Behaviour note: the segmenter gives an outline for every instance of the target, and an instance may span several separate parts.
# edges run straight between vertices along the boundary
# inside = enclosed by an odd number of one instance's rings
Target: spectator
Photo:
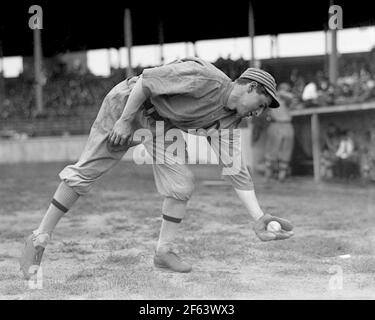
[[[340,130],[334,123],[330,123],[324,137],[323,145],[320,162],[320,170],[321,170],[320,174],[323,179],[331,179],[333,176],[333,166],[336,159],[336,151],[338,150],[340,142]]]
[[[367,55],[360,54],[348,57],[341,56],[339,62],[339,77],[334,90],[323,71],[316,72],[315,76],[304,77],[303,67],[299,68],[295,67],[291,69],[289,76],[284,72],[284,78],[292,84],[291,92],[294,96],[294,100],[289,106],[294,109],[299,109],[305,107],[315,107],[336,104],[361,103],[368,101],[375,100],[375,62],[375,48]],[[92,110],[92,106],[99,106],[100,101],[112,86],[124,79],[126,73],[124,69],[113,69],[110,77],[106,78],[98,77],[88,73],[82,75],[82,69],[75,71],[68,71],[65,65],[57,58],[51,61],[45,71],[48,79],[43,89],[45,109],[45,117],[56,117],[68,115],[77,115],[86,110]],[[26,72],[17,79],[5,79],[5,87],[6,95],[0,108],[0,119],[21,118],[32,118],[35,104],[34,98],[32,74]],[[237,78],[248,65],[249,61],[242,58],[234,60],[229,56],[225,58],[219,58],[214,64],[231,78]],[[143,68],[139,66],[133,71],[138,75]]]
[[[362,178],[366,181],[375,181],[375,130],[367,130],[364,135],[359,152],[360,152],[360,164],[361,174]]]
[[[338,150],[336,152],[336,156],[340,159],[347,159],[351,157],[353,155],[354,151],[354,143],[352,137],[351,139],[351,134],[352,133],[347,130],[343,130],[341,133],[341,138]]]
[[[341,133],[340,141],[338,149],[336,152],[336,160],[335,164],[337,176],[342,177],[347,179],[350,178],[355,177],[359,175],[359,168],[357,160],[358,155],[356,151],[353,136],[353,132],[348,130],[343,130]]]
[[[312,80],[310,80],[305,86],[303,90],[302,96],[302,100],[306,108],[307,107],[314,107],[318,106],[318,88],[316,82]]]
[[[270,124],[267,129],[266,134],[265,159],[266,159],[265,168],[266,166],[265,176],[268,181],[276,172],[279,181],[284,181],[289,170],[289,164],[290,162],[294,144],[294,129],[291,123],[292,116],[289,111],[290,105],[293,100],[293,96],[290,85],[286,83],[280,83],[278,90],[278,94],[280,105],[278,109],[269,109],[268,113],[270,120]]]

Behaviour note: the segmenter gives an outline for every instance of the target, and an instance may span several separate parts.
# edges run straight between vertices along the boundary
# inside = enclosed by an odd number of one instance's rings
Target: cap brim
[[[272,91],[268,90],[268,89],[269,88],[265,87],[266,90],[269,95],[271,96],[272,100],[271,105],[270,103],[269,108],[277,108],[281,105],[280,104],[276,98]]]
[[[280,104],[275,98],[272,98],[272,101],[270,105],[268,106],[271,108],[277,108],[281,105]]]

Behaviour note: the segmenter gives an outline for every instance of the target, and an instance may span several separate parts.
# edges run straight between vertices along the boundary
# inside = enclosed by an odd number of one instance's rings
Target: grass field
[[[60,223],[46,252],[43,262],[43,289],[30,289],[19,273],[17,260],[26,235],[37,226],[58,183],[57,173],[64,167],[65,163],[0,165],[0,299],[289,299],[331,299],[356,298],[375,299],[375,188],[334,184],[315,185],[311,179],[296,178],[283,184],[278,183],[264,184],[261,177],[255,179],[257,194],[264,211],[290,219],[295,224],[295,236],[289,240],[265,243],[259,241],[252,230],[252,221],[228,185],[206,185],[203,180],[219,178],[217,167],[195,167],[197,186],[189,205],[188,215],[183,224],[179,242],[180,254],[193,264],[193,271],[187,275],[160,271],[153,268],[152,259],[159,231],[162,197],[155,191],[151,167],[122,163],[100,181],[89,195],[81,199]],[[342,272],[342,290],[338,284]]]

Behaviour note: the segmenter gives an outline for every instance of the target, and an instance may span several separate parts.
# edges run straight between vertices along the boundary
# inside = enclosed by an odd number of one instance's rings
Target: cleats
[[[157,251],[154,257],[154,263],[155,267],[160,268],[166,269],[171,271],[183,273],[187,273],[191,271],[192,270],[192,266],[186,262],[181,259],[176,253],[171,250],[164,251],[158,250],[160,251]]]
[[[19,260],[20,265],[20,269],[25,279],[28,280],[32,277],[31,276],[37,273],[39,269],[44,251],[46,246],[50,239],[50,235],[46,233],[42,234],[36,231],[35,230],[32,234],[27,237],[25,241],[25,245],[21,256]]]

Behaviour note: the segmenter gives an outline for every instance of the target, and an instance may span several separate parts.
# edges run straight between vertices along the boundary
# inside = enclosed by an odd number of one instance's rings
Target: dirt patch
[[[82,198],[60,223],[46,252],[43,264],[43,290],[31,290],[20,277],[17,260],[23,245],[21,240],[38,225],[58,183],[57,174],[65,164],[57,164],[1,166],[6,184],[0,187],[0,299],[277,299],[294,298],[299,299],[374,298],[375,242],[374,233],[375,189],[324,184],[316,185],[308,179],[295,179],[282,184],[266,184],[255,176],[256,191],[264,211],[290,219],[295,224],[295,237],[286,241],[261,243],[252,232],[252,221],[228,185],[202,184],[203,178],[212,181],[220,178],[216,167],[191,167],[196,174],[197,188],[191,200],[176,244],[183,257],[194,265],[190,274],[177,274],[153,269],[152,260],[159,232],[162,198],[156,191],[150,166],[138,166],[128,163],[122,163],[101,180],[89,195]],[[332,270],[342,270],[343,290],[333,292],[329,287]]]

